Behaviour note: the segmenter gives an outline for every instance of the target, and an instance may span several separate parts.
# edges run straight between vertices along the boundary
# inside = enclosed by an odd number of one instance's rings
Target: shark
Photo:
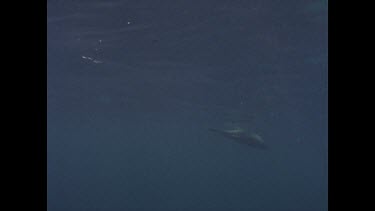
[[[233,140],[238,143],[247,145],[256,148],[265,150],[269,148],[264,142],[263,140],[258,134],[250,132],[250,133],[245,132],[243,129],[239,128],[229,129],[225,129],[209,128],[208,130],[227,138]]]

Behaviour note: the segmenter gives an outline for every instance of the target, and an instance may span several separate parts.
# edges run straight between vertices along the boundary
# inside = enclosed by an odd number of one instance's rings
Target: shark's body
[[[248,145],[256,148],[263,149],[268,149],[268,148],[267,144],[266,146],[263,140],[259,135],[252,133],[245,133],[242,129],[224,130],[212,128],[209,128],[209,130],[221,135],[227,138],[234,140],[239,143]]]

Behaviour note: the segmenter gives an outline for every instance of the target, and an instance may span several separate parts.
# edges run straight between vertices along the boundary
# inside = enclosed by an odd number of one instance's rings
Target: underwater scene
[[[328,211],[328,0],[206,0],[202,1],[174,0],[149,1],[145,0],[47,0],[47,7],[47,137],[47,211],[298,211]]]

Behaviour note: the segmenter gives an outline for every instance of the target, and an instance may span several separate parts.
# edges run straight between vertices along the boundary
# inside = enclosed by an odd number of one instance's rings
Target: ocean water
[[[87,210],[120,211],[248,211],[328,211],[328,193],[327,82],[328,62],[327,35],[328,1],[320,0],[214,0],[198,1],[176,0],[149,1],[143,0],[80,0],[74,1],[48,0],[47,12],[48,100],[48,111],[47,203],[49,211],[78,211]],[[260,135],[269,148],[264,150],[241,144],[232,139],[212,132],[209,128],[227,130],[239,128]]]

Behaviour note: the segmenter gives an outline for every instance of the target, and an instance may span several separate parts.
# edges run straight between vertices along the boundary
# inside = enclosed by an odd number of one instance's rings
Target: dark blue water
[[[322,211],[327,209],[327,0],[207,0],[203,1],[173,0],[148,1],[144,0],[76,0],[48,0],[48,211],[100,210],[107,211],[177,211],[246,211]],[[270,149],[256,149],[211,132],[208,128],[232,129],[239,128],[259,134]]]

